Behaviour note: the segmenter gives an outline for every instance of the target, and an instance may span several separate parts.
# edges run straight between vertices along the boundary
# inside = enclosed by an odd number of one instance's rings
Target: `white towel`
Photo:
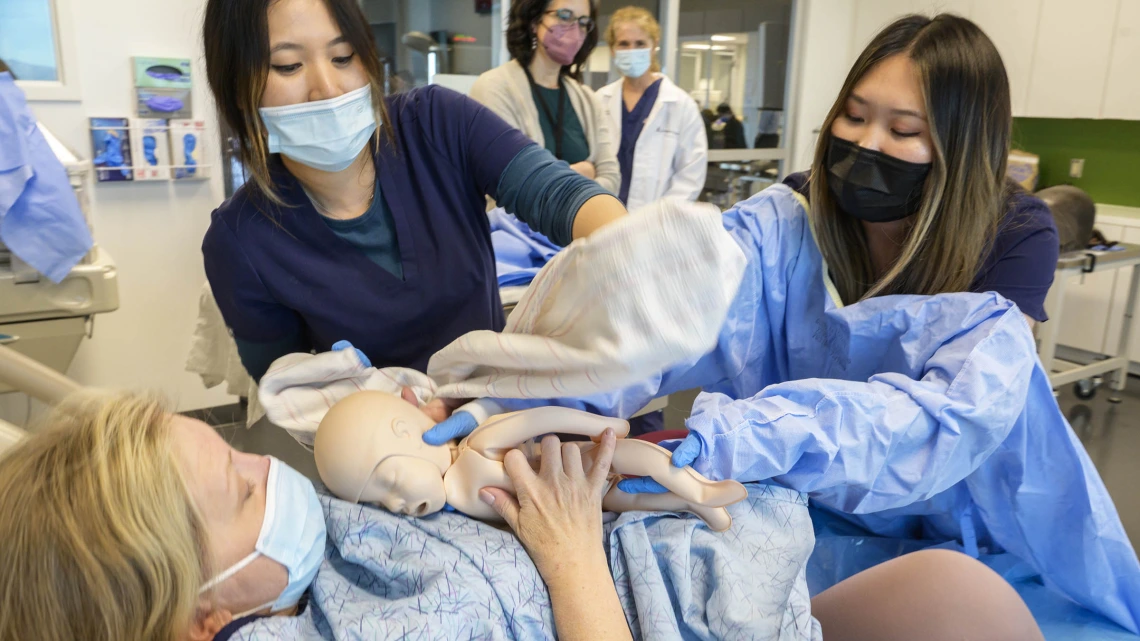
[[[309,445],[322,417],[335,402],[356,391],[368,389],[400,394],[400,387],[410,387],[422,403],[435,398],[550,398],[583,396],[636,383],[672,365],[700,357],[713,348],[744,273],[745,255],[723,227],[718,209],[710,205],[674,200],[656,202],[584,239],[575,241],[543,268],[509,318],[504,332],[476,331],[464,335],[435,354],[429,362],[427,375],[409,369],[365,367],[353,350],[320,354],[291,354],[276,361],[261,381],[261,401],[270,420],[288,430],[303,444]],[[497,411],[497,405],[485,399],[463,407],[481,421]]]
[[[240,360],[235,342],[226,325],[208,282],[203,285],[200,293],[199,313],[186,366],[187,371],[199,375],[207,390],[225,383],[227,394],[247,398],[249,403],[247,410],[247,427],[251,426],[265,414],[259,403],[257,383],[249,376]]]

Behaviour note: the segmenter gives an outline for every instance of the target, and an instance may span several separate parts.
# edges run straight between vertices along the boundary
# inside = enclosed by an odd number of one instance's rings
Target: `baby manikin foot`
[[[712,507],[692,503],[675,494],[629,494],[621,491],[616,486],[606,494],[603,500],[603,508],[608,511],[617,512],[647,511],[684,512],[693,514],[702,519],[712,531],[721,532],[728,530],[732,524],[732,519],[727,509],[723,507]]]

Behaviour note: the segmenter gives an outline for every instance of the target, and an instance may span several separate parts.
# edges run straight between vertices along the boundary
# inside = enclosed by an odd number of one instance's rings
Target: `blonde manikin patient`
[[[494,523],[501,520],[497,512],[478,498],[483,487],[497,487],[511,492],[515,491],[502,463],[507,451],[520,447],[533,464],[540,454],[536,438],[552,432],[580,435],[599,440],[606,428],[613,428],[618,439],[611,469],[617,475],[650,476],[671,491],[664,494],[626,494],[611,484],[602,506],[612,512],[647,511],[689,512],[700,517],[714,531],[728,530],[732,521],[725,507],[746,498],[747,490],[736,481],[712,482],[690,468],[676,468],[670,463],[671,452],[650,442],[622,438],[630,431],[627,422],[560,407],[542,407],[490,417],[465,439],[442,446],[427,445],[421,436],[436,423],[416,407],[392,394],[363,390],[338,401],[321,421],[314,440],[315,459],[321,479],[332,493],[347,501],[379,504],[391,512],[423,517],[441,510],[446,504],[469,516]],[[594,442],[579,444],[586,467],[592,466]]]

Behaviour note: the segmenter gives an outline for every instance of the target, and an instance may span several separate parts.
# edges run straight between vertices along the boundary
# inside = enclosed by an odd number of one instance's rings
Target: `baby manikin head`
[[[346,501],[378,503],[391,512],[422,516],[442,510],[446,501],[443,475],[452,463],[451,447],[433,446],[423,443],[422,436],[435,422],[409,403],[396,396],[378,391],[361,391],[343,399],[332,407],[322,420],[315,436],[314,451],[317,467],[322,480],[333,494]]]

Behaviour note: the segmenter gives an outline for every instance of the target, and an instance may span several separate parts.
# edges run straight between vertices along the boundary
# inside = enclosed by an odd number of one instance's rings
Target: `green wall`
[[[1037,189],[1062,184],[1072,184],[1085,190],[1097,203],[1140,207],[1140,121],[1107,120],[1015,118],[1013,128],[1013,147],[1036,154],[1040,157],[1040,175]],[[1069,178],[1069,159],[1086,159],[1082,178]]]

